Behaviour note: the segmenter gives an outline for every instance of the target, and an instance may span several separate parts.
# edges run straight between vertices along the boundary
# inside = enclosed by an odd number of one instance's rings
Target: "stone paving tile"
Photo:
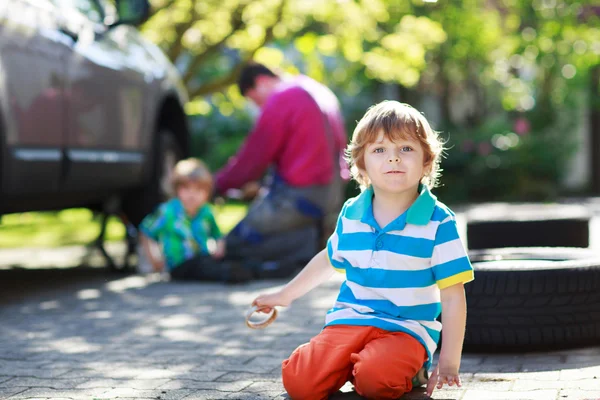
[[[600,400],[600,389],[591,391],[575,389],[562,389],[559,393],[559,399],[578,400]]]
[[[105,388],[101,389],[61,389],[39,388],[32,388],[7,398],[11,400],[23,399],[38,398],[50,399],[67,398],[75,400],[89,400],[101,396],[106,390]]]
[[[472,390],[468,389],[460,400],[539,400],[552,400],[557,398],[559,391],[551,389],[549,390],[521,391],[522,392],[514,391],[509,391],[499,392],[489,391],[484,389],[480,390]]]
[[[239,392],[241,393],[236,393],[228,395],[225,399],[238,400],[269,400],[274,399],[280,396],[279,394],[275,393],[276,394],[262,393],[257,393]]]
[[[88,379],[59,379],[55,378],[51,379],[47,379],[31,377],[17,377],[2,384],[8,387],[23,387],[27,388],[34,387],[39,387],[55,389],[65,389],[74,388],[88,381]]]
[[[560,372],[560,380],[570,381],[582,379],[599,379],[599,387],[600,385],[600,356],[597,361],[598,365],[593,367],[589,367],[566,369],[562,369]],[[561,367],[565,367],[564,365]]]
[[[263,392],[274,391],[283,392],[283,385],[279,382],[272,382],[264,381],[262,382],[255,382],[245,388],[246,391],[253,392]]]
[[[461,366],[461,372],[470,373],[476,373],[480,372],[491,373],[502,373],[517,372],[522,371],[522,364],[517,364],[513,365],[505,364],[496,365],[488,362],[489,363],[477,365],[469,365]]]
[[[515,373],[511,372],[505,373],[498,373],[480,372],[473,374],[471,380],[482,380],[482,381],[494,379],[501,379],[509,381],[524,380],[554,381],[558,381],[560,376],[560,371],[545,371],[543,372],[526,372]]]
[[[211,390],[197,390],[188,395],[183,399],[188,400],[222,400],[231,399],[231,397],[227,397],[233,395],[243,396],[243,393],[236,393],[234,394]],[[237,397],[232,397],[235,398]]]
[[[281,374],[279,371],[275,373],[260,373],[238,372],[232,372],[226,373],[220,377],[214,381],[229,382],[241,380],[248,380],[256,382],[267,381],[267,382],[274,381],[281,381]]]
[[[24,392],[28,388],[20,387],[21,388],[13,387],[10,388],[6,387],[0,387],[0,399],[5,399],[9,398],[14,395]]]
[[[0,365],[0,376],[15,376],[24,377],[47,378],[64,378],[63,376],[71,370],[64,368],[55,369],[36,368],[11,368],[10,366]]]
[[[209,371],[187,372],[180,372],[164,369],[150,369],[145,371],[140,374],[135,376],[135,379],[143,380],[144,379],[160,379],[164,378],[175,379],[191,379],[201,381],[214,381],[226,374],[228,372],[220,371]]]
[[[205,382],[187,379],[174,379],[165,384],[161,385],[159,388],[164,390],[188,388],[189,389],[200,389],[224,392],[238,392],[250,386],[253,382],[251,381],[219,382]]]
[[[101,395],[97,396],[98,400],[120,398],[138,398],[143,399],[145,398],[165,400],[183,399],[194,391],[190,389],[169,390],[159,389],[151,390],[127,388],[115,388],[103,392]]]
[[[511,390],[514,384],[515,380],[508,378],[504,378],[501,376],[492,376],[483,378],[473,377],[473,379],[468,381],[464,383],[463,387],[467,388],[471,390],[485,389],[489,391],[498,392],[496,391],[505,392]]]
[[[106,400],[115,398],[136,400],[223,399],[255,400],[288,398],[281,383],[281,362],[299,345],[306,342],[322,328],[325,313],[334,299],[339,282],[329,282],[282,312],[274,324],[262,331],[248,330],[242,322],[248,303],[259,293],[268,288],[283,285],[285,281],[259,282],[232,287],[215,284],[177,284],[130,276],[97,274],[58,289],[28,293],[7,305],[0,306],[0,399],[38,399]],[[545,353],[503,354],[465,353],[461,363],[462,388],[446,388],[434,391],[433,400],[502,400],[518,399],[527,400],[600,399],[600,347],[564,350]],[[348,384],[345,392],[334,395],[335,400],[361,399]],[[403,396],[401,400],[422,400],[428,399],[421,388]]]
[[[91,379],[83,383],[76,386],[78,388],[121,388],[144,389],[157,389],[168,382],[169,382],[169,379],[141,380],[112,379]]]

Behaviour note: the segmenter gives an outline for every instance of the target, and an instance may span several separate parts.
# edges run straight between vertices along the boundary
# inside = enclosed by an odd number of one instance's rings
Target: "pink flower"
[[[515,120],[513,128],[515,132],[519,135],[524,135],[530,132],[530,125],[529,121],[525,118],[524,117],[520,117]]]
[[[462,152],[467,153],[469,153],[473,151],[475,147],[475,143],[471,140],[466,140],[461,144],[461,148]]]
[[[478,153],[483,156],[486,156],[490,154],[492,150],[492,147],[490,143],[488,142],[480,142],[478,146]]]

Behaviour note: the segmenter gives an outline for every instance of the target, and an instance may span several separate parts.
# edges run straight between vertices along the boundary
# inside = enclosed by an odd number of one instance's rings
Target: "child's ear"
[[[424,162],[423,171],[423,176],[421,177],[424,177],[428,175],[432,172],[432,168],[433,164],[431,160]]]
[[[371,182],[370,181],[366,172],[366,170],[359,168],[357,168],[358,171],[363,181],[367,182]]]

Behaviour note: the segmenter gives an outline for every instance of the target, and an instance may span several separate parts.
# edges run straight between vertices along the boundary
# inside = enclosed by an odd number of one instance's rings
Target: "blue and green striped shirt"
[[[198,254],[209,254],[208,243],[209,239],[219,240],[222,235],[209,205],[207,203],[199,209],[196,215],[192,218],[187,215],[181,202],[177,197],[160,205],[155,212],[147,216],[140,225],[140,231],[147,236],[160,244],[167,268],[171,270],[185,261]]]

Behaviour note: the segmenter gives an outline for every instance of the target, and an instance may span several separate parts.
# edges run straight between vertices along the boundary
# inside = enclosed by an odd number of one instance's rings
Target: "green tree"
[[[425,56],[428,50],[436,47],[447,38],[440,25],[423,16],[401,15],[390,11],[390,1],[375,0],[152,0],[153,13],[143,28],[144,33],[162,48],[182,72],[184,81],[192,100],[188,111],[206,113],[209,107],[202,97],[223,91],[225,97],[211,98],[223,114],[230,114],[241,101],[234,90],[227,90],[238,76],[241,66],[250,59],[257,59],[267,64],[294,71],[297,60],[305,63],[307,72],[317,79],[323,79],[327,69],[322,57],[332,57],[363,67],[368,77],[410,85],[416,84],[425,65]],[[334,69],[332,73],[339,81],[351,79],[346,71]]]

